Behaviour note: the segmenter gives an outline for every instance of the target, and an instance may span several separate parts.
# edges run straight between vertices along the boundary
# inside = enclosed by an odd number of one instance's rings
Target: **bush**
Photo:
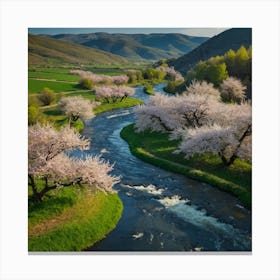
[[[79,83],[79,84],[82,88],[89,89],[89,90],[92,89],[94,84],[92,80],[88,78],[82,78]]]
[[[173,94],[178,92],[179,91],[178,88],[180,85],[184,84],[183,81],[168,81],[167,85],[166,86],[165,88],[164,86],[164,91],[168,93],[173,93]]]
[[[56,101],[56,95],[53,90],[50,89],[46,87],[47,88],[44,88],[42,92],[38,95],[38,99],[42,105],[46,106],[51,104],[52,103]]]
[[[38,106],[39,105],[33,104],[28,106],[28,125],[32,125],[38,122],[43,123],[45,119],[43,115]]]

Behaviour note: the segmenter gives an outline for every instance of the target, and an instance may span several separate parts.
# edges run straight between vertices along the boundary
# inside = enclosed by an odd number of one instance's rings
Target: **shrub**
[[[28,107],[28,125],[32,125],[38,122],[43,123],[44,121],[44,117],[38,106],[39,105],[33,104],[29,106]]]
[[[89,89],[89,90],[93,88],[93,81],[91,79],[87,78],[82,78],[79,82],[79,84],[82,88]]]
[[[153,86],[150,84],[146,84],[143,89],[145,93],[152,95],[154,94]]]
[[[42,105],[46,106],[51,104],[52,103],[56,100],[56,95],[53,90],[49,89],[50,88],[45,87],[42,92],[38,95],[38,99]]]

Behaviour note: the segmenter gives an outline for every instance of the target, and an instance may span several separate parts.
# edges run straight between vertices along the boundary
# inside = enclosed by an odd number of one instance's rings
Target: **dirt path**
[[[53,79],[39,78],[28,78],[31,80],[47,81],[55,82],[68,83],[73,84],[77,84],[77,82],[71,81],[59,80]]]

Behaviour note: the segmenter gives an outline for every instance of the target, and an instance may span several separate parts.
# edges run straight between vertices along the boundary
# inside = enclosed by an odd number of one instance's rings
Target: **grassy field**
[[[123,209],[122,203],[117,194],[106,194],[100,191],[89,191],[85,189],[80,189],[75,187],[65,188],[59,190],[55,190],[40,203],[36,203],[29,200],[28,209],[28,251],[80,251],[100,240],[115,227],[119,220]]]
[[[63,96],[68,97],[78,96],[89,99],[89,100],[93,101],[95,100],[95,96],[93,92],[93,91],[84,92],[80,91],[76,91],[78,92],[69,93],[68,95],[68,93]]]
[[[76,91],[80,90],[79,86],[77,84],[73,83],[62,82],[52,81],[48,81],[32,79],[29,79],[28,82],[28,92],[31,93],[39,93],[46,87],[58,93],[59,92]]]
[[[51,72],[53,73],[45,72],[37,72],[29,71],[28,76],[28,78],[33,78],[46,79],[50,79],[56,81],[63,81],[77,83],[80,79],[80,77],[76,75],[73,75],[65,73],[59,73]]]
[[[187,160],[182,154],[173,154],[179,142],[174,140],[170,141],[167,134],[154,132],[136,133],[133,125],[129,125],[122,130],[121,137],[128,142],[132,153],[136,156],[142,159],[165,169],[171,170],[171,171],[183,174],[194,179],[206,182],[221,189],[232,193],[238,197],[243,202],[246,207],[251,208],[251,164],[237,159],[231,167],[225,167],[219,157],[211,154],[206,154],[193,157]]]

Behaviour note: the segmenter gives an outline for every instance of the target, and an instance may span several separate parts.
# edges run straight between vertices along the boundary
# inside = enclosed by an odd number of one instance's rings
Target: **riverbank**
[[[35,203],[29,200],[28,236],[28,248],[29,252],[64,251],[80,251],[102,239],[111,231],[115,228],[121,216],[123,208],[122,202],[117,194],[106,194],[100,191],[96,191],[90,192],[86,189],[82,190],[73,186],[74,187],[62,189],[58,191],[54,191],[40,203]]]
[[[95,115],[108,111],[115,110],[113,109],[127,108],[142,104],[143,104],[143,101],[139,99],[131,97],[128,97],[121,101],[119,101],[112,103],[103,103],[96,107],[94,110]],[[61,111],[57,104],[49,108],[46,109],[42,108],[42,111],[46,117],[46,120],[54,123],[56,127],[60,127],[68,123],[68,119],[67,118]],[[84,129],[84,125],[82,121],[79,119],[75,122],[74,127],[80,132]],[[84,93],[80,93],[77,95],[72,95],[74,96],[78,96],[92,100],[94,100],[94,96],[87,93],[83,94]]]
[[[155,165],[167,170],[182,174],[199,181],[205,182],[222,190],[231,193],[240,199],[240,200],[247,208],[251,209],[251,165],[245,162],[238,160],[230,167],[225,167],[217,156],[205,155],[186,160],[182,155],[172,154],[178,145],[178,141],[170,141],[167,134],[154,132],[148,133],[136,133],[134,130],[134,125],[132,124],[122,129],[121,136],[128,144],[132,154],[141,159]]]
[[[121,200],[117,194],[110,194],[106,195],[103,193],[91,193],[71,191],[67,189],[64,189],[59,192],[53,192],[50,197],[46,197],[44,201],[40,203],[30,202],[29,215],[29,251],[79,251],[95,243],[106,236],[109,232],[115,228],[121,216],[123,206]],[[109,111],[120,108],[124,108],[134,106],[143,103],[140,99],[130,97],[114,103],[104,103],[96,107],[94,111],[96,115],[102,112]],[[68,121],[57,106],[53,106],[44,112],[48,120],[54,122],[57,127],[65,125]],[[74,127],[79,131],[84,130],[84,124],[82,120],[78,120],[74,123]],[[85,92],[85,98],[92,98],[92,96]]]

